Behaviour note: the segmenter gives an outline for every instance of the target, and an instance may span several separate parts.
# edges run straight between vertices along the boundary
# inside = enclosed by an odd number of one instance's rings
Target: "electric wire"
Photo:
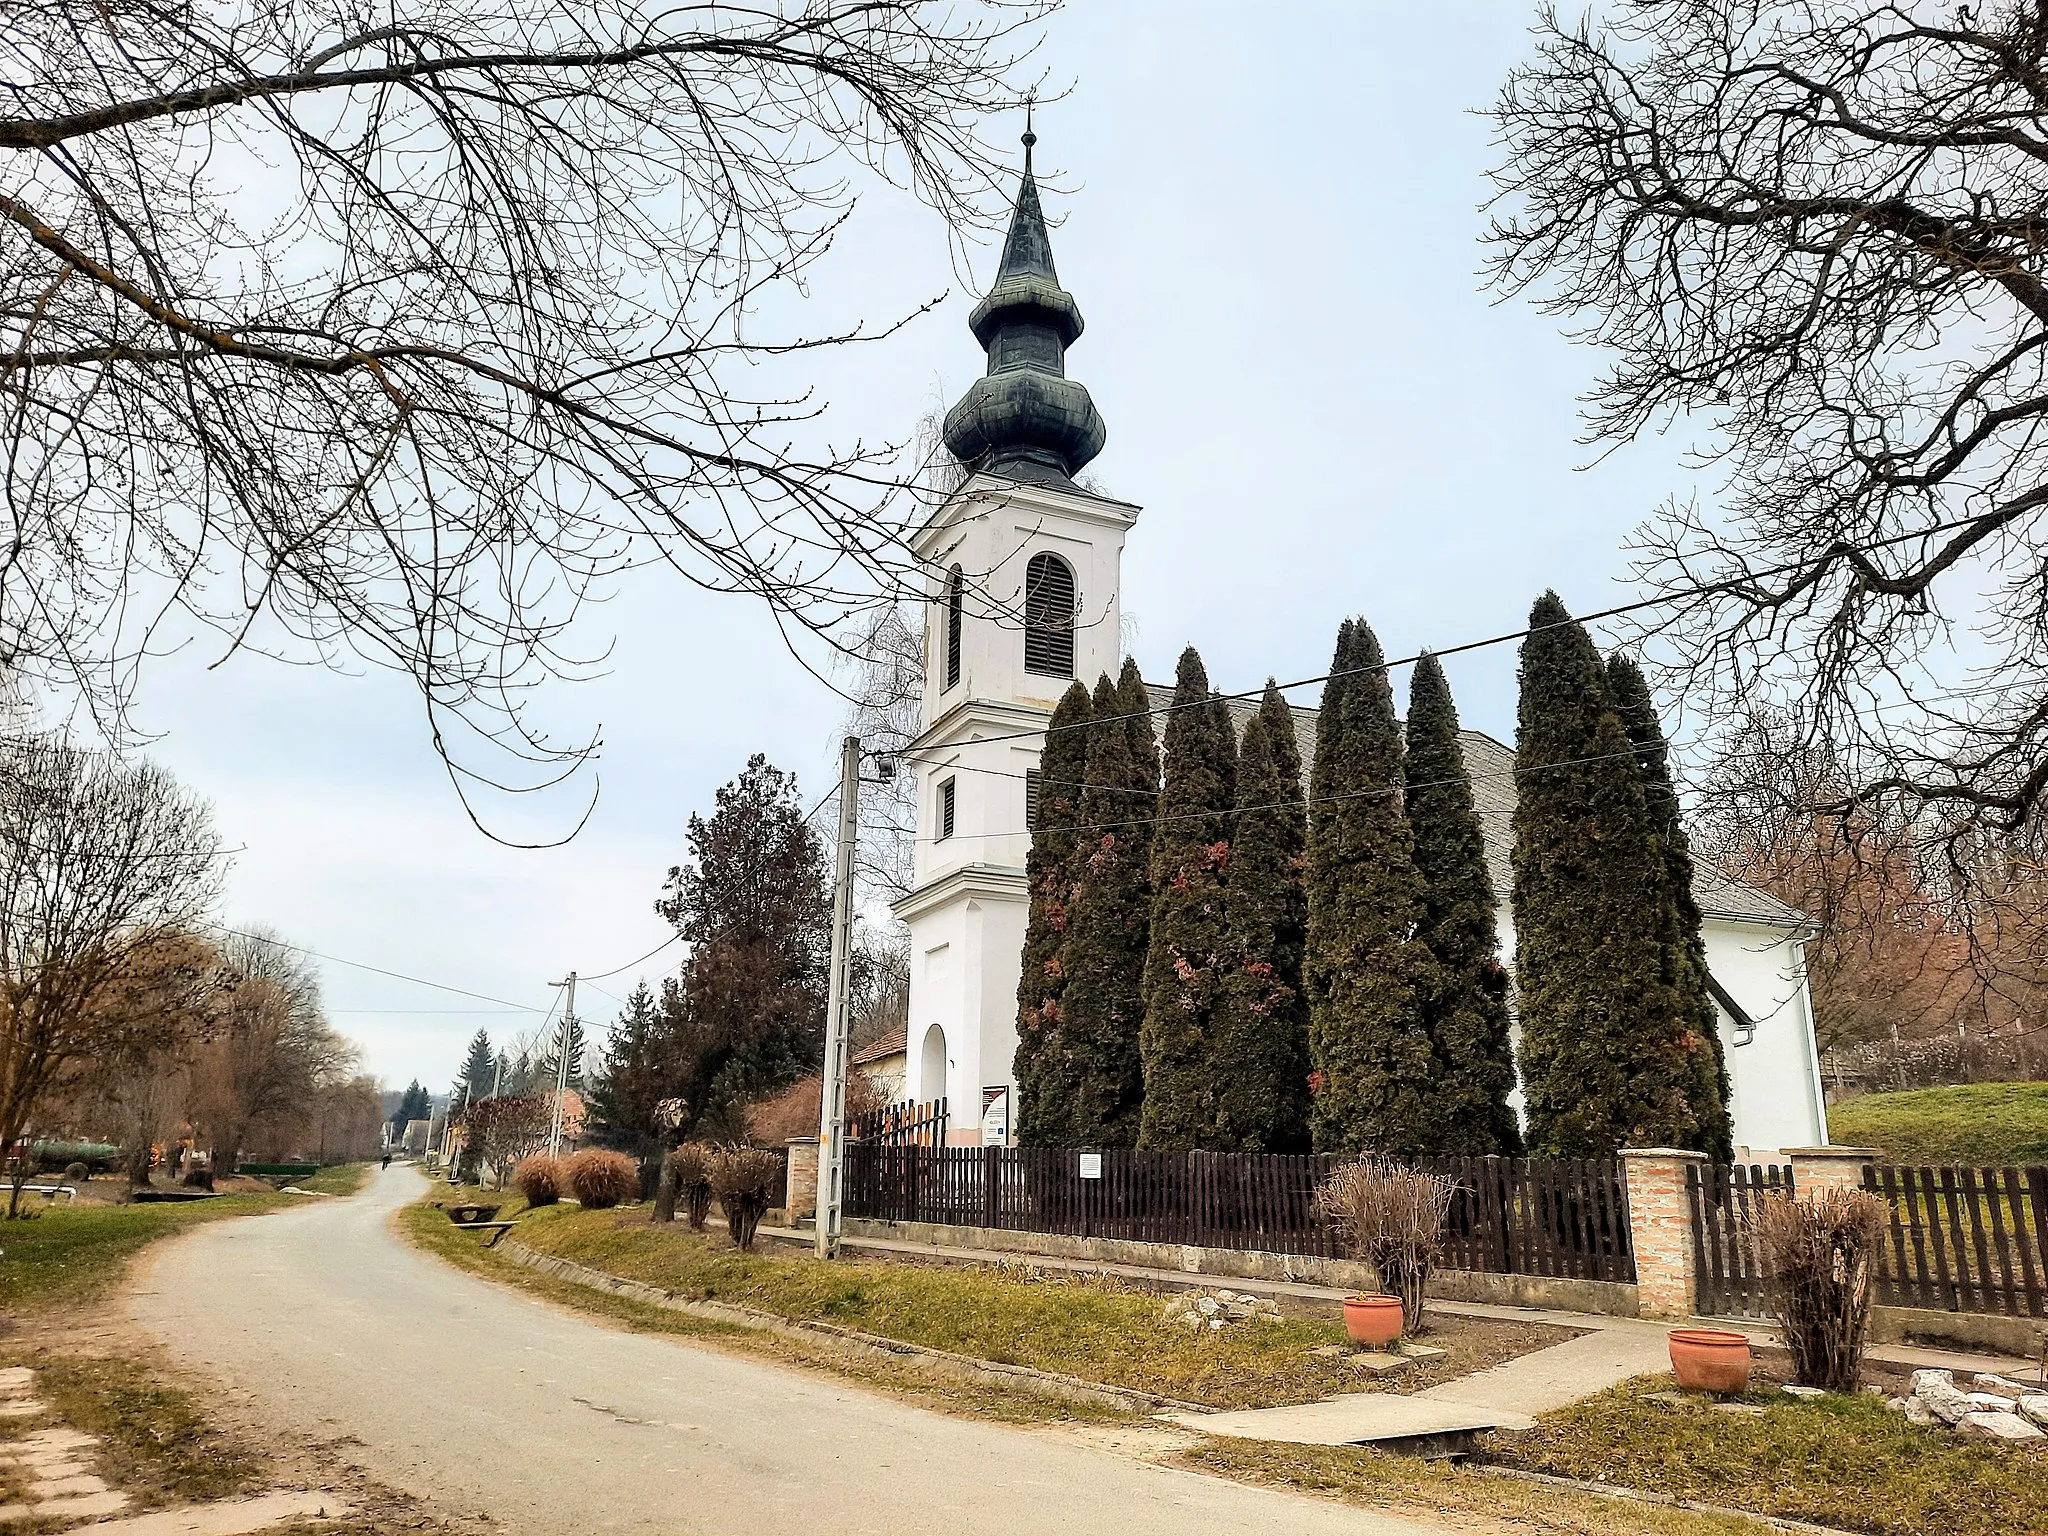
[[[519,1004],[468,989],[434,981],[363,962],[328,954],[270,936],[229,928],[222,924],[205,924],[218,932],[306,955],[313,958],[370,972],[413,984],[497,1005],[509,1011],[525,1013],[544,1013],[540,1008]]]

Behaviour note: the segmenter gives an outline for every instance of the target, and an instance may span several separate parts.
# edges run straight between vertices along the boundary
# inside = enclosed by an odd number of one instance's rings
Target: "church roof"
[[[947,448],[971,470],[1071,488],[1073,475],[1099,454],[1106,441],[1106,428],[1085,387],[1065,376],[1065,353],[1085,328],[1077,303],[1059,283],[1032,164],[1035,133],[1024,133],[1025,166],[995,281],[969,317],[969,327],[988,355],[987,371],[946,414],[941,431]]]
[[[1516,802],[1514,750],[1482,732],[1461,728],[1460,742],[1480,821],[1490,880],[1497,903],[1506,908],[1512,887],[1512,820]],[[1754,922],[1786,927],[1806,927],[1805,916],[1759,888],[1732,879],[1704,862],[1694,863],[1693,895],[1704,916],[1739,922]],[[1314,758],[1318,710],[1290,704],[1305,779]],[[1255,699],[1227,700],[1234,726],[1240,736],[1259,705]],[[1154,710],[1172,704],[1173,688],[1147,684],[1147,691]]]

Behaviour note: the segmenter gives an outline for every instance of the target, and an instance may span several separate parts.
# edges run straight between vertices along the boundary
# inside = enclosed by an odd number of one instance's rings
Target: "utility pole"
[[[815,1237],[815,1252],[821,1260],[836,1257],[841,1224],[845,1081],[848,1053],[848,991],[854,896],[854,857],[857,834],[860,740],[849,734],[842,743],[839,816],[827,1004],[827,1023],[819,1137],[819,1182]]]
[[[568,1051],[571,1027],[574,1021],[574,1007],[577,973],[572,970],[564,981],[548,983],[552,986],[566,988],[564,1013],[558,1040],[556,1083],[549,1138],[549,1157],[559,1156],[564,1117],[563,1100],[567,1088],[568,1070]]]

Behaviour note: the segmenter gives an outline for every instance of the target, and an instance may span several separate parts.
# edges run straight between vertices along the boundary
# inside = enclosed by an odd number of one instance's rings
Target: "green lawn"
[[[655,1227],[643,1209],[588,1213],[566,1205],[524,1213],[513,1195],[502,1214],[520,1214],[515,1236],[530,1247],[694,1298],[737,1303],[790,1319],[819,1320],[893,1339],[1226,1408],[1308,1401],[1372,1384],[1340,1360],[1312,1355],[1315,1348],[1346,1343],[1340,1318],[1304,1316],[1196,1334],[1163,1321],[1161,1295],[1111,1278],[1009,1266],[936,1266],[850,1258],[827,1264],[783,1247],[741,1255],[721,1234],[695,1235],[683,1225]],[[1495,1363],[1513,1353],[1570,1338],[1570,1330],[1478,1322],[1446,1316],[1431,1340],[1451,1351],[1444,1360],[1397,1378],[1403,1390]]]
[[[368,1162],[358,1162],[329,1166],[310,1176],[291,1181],[295,1187],[326,1194],[341,1196],[351,1195],[359,1191],[375,1165]]]
[[[2048,1162],[2048,1082],[1972,1084],[1862,1096],[1830,1106],[1828,1117],[1829,1139],[1837,1145],[1875,1147],[1887,1162],[1997,1166]]]
[[[1671,1386],[1670,1377],[1642,1379],[1547,1416],[1527,1434],[1498,1437],[1492,1459],[1502,1464],[1586,1481],[1633,1487],[1879,1536],[2001,1536],[2041,1528],[2043,1491],[2048,1489],[2048,1451],[2037,1443],[2003,1444],[1910,1425],[1872,1395],[1797,1401],[1775,1391],[1749,1394],[1748,1402],[1765,1408],[1761,1415],[1725,1413],[1703,1398],[1669,1406],[1644,1395]]]
[[[30,1219],[0,1222],[0,1313],[12,1314],[26,1308],[60,1305],[71,1306],[95,1300],[114,1287],[129,1260],[150,1241],[196,1223],[271,1209],[299,1197],[248,1193],[192,1202],[138,1205],[50,1204],[35,1198]]]

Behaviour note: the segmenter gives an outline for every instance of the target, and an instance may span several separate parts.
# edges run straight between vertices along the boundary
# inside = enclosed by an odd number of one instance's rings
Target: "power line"
[[[230,928],[217,924],[207,924],[218,932],[306,955],[310,957],[366,971],[421,986],[494,1004],[512,1012],[539,1013],[544,1011],[459,987],[418,977],[358,961],[323,953],[270,936]]]
[[[1440,659],[1516,641],[1569,625],[1595,622],[1712,594],[1800,569],[1812,562],[1801,560],[1742,574],[1742,578],[1704,584],[1681,592],[1663,594],[1560,620],[1556,624],[1532,626],[1450,646],[1385,660],[1374,666],[1347,669],[1270,685],[1283,693],[1341,678],[1385,672],[1420,661],[1426,654]],[[1176,702],[1113,715],[1100,716],[1059,730],[1085,729],[1092,726],[1172,714],[1181,709],[1204,706],[1217,701],[1248,700],[1264,696],[1265,687],[1228,693],[1212,693],[1201,701]],[[1978,514],[1858,546],[1838,545],[1830,554],[1869,553],[1983,522],[2001,514]],[[976,744],[1044,738],[1053,730],[1049,727],[977,737]],[[898,755],[912,757],[910,750]]]
[[[579,976],[579,981],[590,982],[610,978],[640,965],[675,944],[683,937],[679,931],[665,939],[652,950],[632,961],[608,971],[591,976]],[[612,994],[604,993],[607,997]]]

